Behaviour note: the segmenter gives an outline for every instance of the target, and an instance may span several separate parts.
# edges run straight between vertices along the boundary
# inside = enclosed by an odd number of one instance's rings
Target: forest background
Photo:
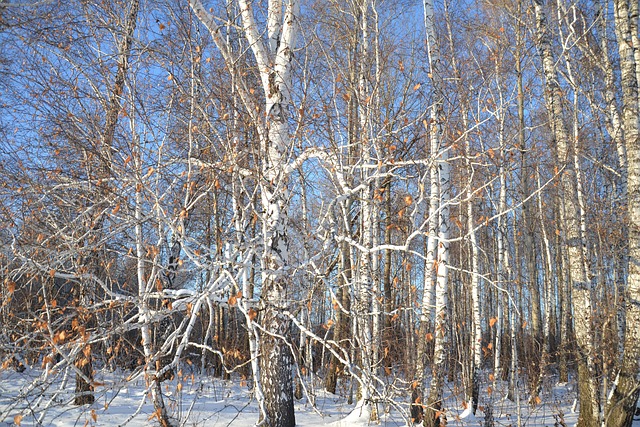
[[[36,365],[43,371],[30,390],[35,394],[64,374],[75,378],[74,405],[91,405],[100,386],[94,378],[97,370],[126,371],[126,379],[144,377],[158,423],[169,427],[176,419],[164,402],[162,384],[186,367],[249,385],[266,426],[294,426],[294,402],[320,381],[330,393],[342,393],[377,417],[379,404],[392,405],[414,421],[437,426],[446,412],[442,402],[444,381],[457,384],[471,412],[496,381],[506,381],[511,399],[523,382],[530,405],[539,404],[542,390],[554,381],[575,381],[579,391],[579,426],[631,426],[640,387],[640,165],[639,116],[640,49],[637,0],[391,1],[387,0],[51,1],[0,4],[0,361],[4,370]]]

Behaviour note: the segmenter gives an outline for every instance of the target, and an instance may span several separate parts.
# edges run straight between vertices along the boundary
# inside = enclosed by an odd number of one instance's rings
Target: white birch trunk
[[[595,3],[596,13],[600,18],[595,25],[599,42],[601,56],[592,58],[592,62],[600,67],[604,75],[605,89],[603,94],[607,112],[605,126],[616,147],[618,162],[617,168],[619,172],[616,182],[617,197],[615,203],[615,211],[620,213],[620,219],[615,223],[615,227],[619,227],[619,238],[615,245],[615,267],[614,271],[616,287],[615,295],[616,311],[616,326],[618,337],[618,364],[624,352],[624,305],[621,299],[625,292],[628,266],[628,229],[626,221],[627,201],[627,155],[622,120],[616,98],[617,91],[614,67],[610,58],[609,41],[607,34],[608,23],[607,2],[598,1]]]
[[[372,332],[373,338],[372,344],[373,366],[373,371],[377,376],[380,372],[381,364],[380,362],[382,339],[382,320],[385,315],[383,302],[384,298],[381,292],[380,258],[377,253],[373,253],[371,262],[373,289],[371,297],[373,316]],[[382,111],[380,102],[379,89],[382,83],[381,78],[381,59],[380,38],[379,17],[377,9],[377,2],[373,0],[371,5],[374,33],[373,42],[374,68],[374,84],[372,88],[368,105],[372,105],[375,112]],[[378,198],[372,198],[373,211],[372,220],[372,229],[373,233],[372,246],[377,247],[380,243],[381,204]],[[383,149],[380,145],[374,126],[376,122],[374,114],[369,113],[370,120],[373,122],[369,124],[372,143],[375,152],[382,153]],[[374,180],[374,188],[377,192],[381,187],[381,179],[379,175]],[[373,419],[378,419],[377,409],[373,411]],[[384,170],[378,170],[377,175]]]
[[[375,373],[376,358],[374,342],[376,338],[375,321],[377,314],[374,310],[376,294],[374,290],[374,277],[377,273],[377,256],[367,251],[374,245],[374,234],[376,234],[374,205],[371,188],[372,185],[369,168],[362,168],[360,179],[362,183],[360,218],[361,242],[363,249],[359,255],[358,282],[357,280],[356,318],[359,344],[361,348],[362,379],[359,399],[362,405],[370,405],[373,397],[373,377]],[[372,141],[369,134],[369,129],[371,125],[370,108],[371,99],[368,80],[369,56],[369,0],[361,0],[358,4],[358,11],[360,30],[360,49],[358,53],[359,71],[357,97],[358,107],[360,146],[362,163],[368,166],[371,162]],[[372,406],[371,415],[372,419],[378,418]]]
[[[479,277],[479,250],[477,244],[477,240],[475,230],[473,200],[473,194],[471,182],[468,183],[467,198],[468,236],[471,247],[471,285],[472,301],[473,323],[473,336],[472,355],[473,363],[471,377],[471,395],[469,401],[474,416],[477,410],[479,395],[479,378],[482,361],[482,334],[480,310]],[[467,153],[468,169],[472,170],[470,163],[470,145],[467,141]],[[470,172],[469,180],[471,180],[472,172]]]
[[[560,286],[562,290],[560,335],[560,341],[563,342],[570,339],[570,326],[572,301],[571,294],[571,284],[566,249],[562,247],[562,237],[557,234],[556,239],[557,264],[559,265],[560,273],[558,276]],[[565,349],[561,349],[559,364],[559,381],[566,382],[569,380],[568,366],[569,358],[569,351]],[[557,216],[557,220],[560,224],[564,223],[565,214],[563,206],[556,195]]]
[[[430,73],[434,96],[434,103],[431,107],[429,118],[429,134],[432,146],[438,148],[433,153],[438,171],[438,191],[439,199],[437,255],[434,263],[436,272],[436,305],[435,314],[434,353],[429,397],[426,401],[426,408],[424,418],[424,426],[439,426],[442,407],[442,396],[447,355],[448,333],[448,278],[450,218],[449,220],[451,188],[450,175],[449,152],[443,141],[443,127],[444,119],[443,115],[444,87],[440,54],[436,33],[434,4],[432,0],[424,0],[423,5],[427,47]]]
[[[266,413],[264,395],[260,378],[260,351],[258,330],[254,322],[255,305],[254,300],[254,292],[253,285],[249,279],[249,259],[245,259],[245,255],[241,249],[244,243],[244,236],[245,222],[243,218],[241,195],[238,181],[241,177],[237,176],[232,185],[232,200],[234,215],[238,256],[242,263],[240,274],[240,283],[243,297],[240,302],[241,310],[245,317],[245,321],[247,325],[249,348],[252,372],[253,386],[253,392],[259,407],[261,415]]]
[[[471,159],[471,141],[469,137],[469,132],[472,128],[469,121],[469,90],[465,86],[465,82],[459,69],[455,55],[452,55],[451,62],[454,75],[458,83],[461,96],[460,107],[460,114],[462,122],[462,128],[465,132],[463,137],[466,156],[467,179],[466,186],[467,220],[467,233],[465,237],[468,241],[471,250],[470,257],[472,334],[470,346],[471,376],[467,392],[467,402],[475,416],[478,405],[479,395],[479,378],[482,361],[482,333],[480,309],[479,276],[479,248],[477,244],[474,216],[474,191],[473,187],[474,169]],[[455,52],[455,44],[450,19],[447,13],[447,29],[450,51]]]
[[[273,335],[289,336],[290,323],[279,313],[287,308],[287,269],[289,265],[288,219],[287,214],[289,198],[283,168],[287,160],[289,141],[286,110],[290,101],[289,90],[292,86],[290,68],[293,53],[298,2],[290,0],[281,28],[282,14],[281,2],[273,0],[269,2],[269,24],[276,22],[275,26],[268,25],[270,51],[275,57],[275,69],[271,70],[258,59],[266,99],[266,115],[268,138],[261,141],[262,163],[261,198],[264,215],[263,225],[262,288],[261,298],[266,309],[261,320],[266,331],[260,337],[261,359],[261,379],[265,401],[264,423],[269,426],[294,426],[295,422],[293,404],[292,357],[288,344]],[[256,28],[249,5],[240,0],[244,29]],[[262,55],[258,37],[248,37],[257,59]],[[279,45],[273,42],[275,34],[279,37]]]
[[[138,287],[139,311],[139,319],[143,349],[145,360],[144,372],[147,385],[151,391],[151,396],[155,411],[154,415],[162,427],[167,427],[171,425],[169,421],[161,390],[161,382],[158,376],[150,326],[151,318],[149,307],[149,296],[153,289],[148,289],[148,283],[145,277],[145,251],[143,231],[143,200],[142,191],[143,187],[141,157],[138,145],[138,150],[134,155],[134,161],[137,169],[138,181],[135,196],[135,218],[136,266]],[[153,287],[154,278],[150,277],[149,281]]]
[[[636,1],[629,0],[628,5],[628,16],[631,42],[635,64],[635,72],[636,80],[635,85],[637,92],[638,103],[640,104],[640,38],[639,33],[640,11],[640,4]],[[629,79],[631,83],[630,77]]]
[[[288,207],[289,199],[286,168],[288,160],[290,141],[288,126],[288,108],[291,101],[290,91],[293,86],[291,70],[299,15],[299,0],[269,0],[265,42],[258,27],[251,2],[247,0],[238,0],[243,35],[247,38],[257,65],[264,95],[264,106],[261,110],[249,91],[247,82],[238,85],[238,91],[247,112],[254,122],[260,138],[260,178],[259,182],[261,206],[263,214],[261,272],[262,286],[261,303],[263,307],[261,320],[263,331],[260,335],[260,380],[264,397],[261,421],[267,426],[289,427],[295,425],[293,402],[292,357],[288,344],[278,337],[288,337],[290,333],[290,320],[281,314],[287,309],[288,281],[290,262],[288,234]],[[199,0],[189,0],[190,5],[196,16],[207,28],[214,42],[225,60],[228,69],[234,73],[234,61],[229,44],[221,38],[215,19],[203,6]],[[257,111],[264,111],[264,116],[259,115]]]
[[[431,324],[431,320],[434,316],[435,298],[435,286],[436,280],[435,271],[435,256],[437,248],[438,212],[439,202],[438,171],[436,159],[439,149],[439,143],[437,138],[430,137],[430,147],[431,163],[429,167],[429,185],[430,189],[428,219],[428,231],[427,242],[425,246],[426,250],[422,299],[420,317],[420,327],[418,339],[417,352],[416,376],[417,386],[423,387],[424,375],[426,367],[426,363],[427,337],[433,337],[433,335],[428,329]],[[425,128],[430,131],[430,125]]]
[[[610,427],[626,427],[631,426],[640,390],[640,233],[640,103],[639,95],[640,67],[638,36],[638,5],[636,0],[614,0],[614,10],[616,33],[620,60],[621,82],[623,97],[623,115],[624,136],[628,160],[628,179],[627,183],[629,226],[629,268],[627,289],[624,295],[625,320],[624,351],[619,370],[608,398],[605,413],[605,424]]]
[[[502,353],[502,337],[504,326],[504,310],[503,306],[508,309],[508,304],[504,306],[503,301],[508,301],[507,296],[509,280],[509,258],[507,230],[508,229],[507,204],[507,189],[506,174],[504,164],[506,157],[506,145],[504,139],[504,118],[501,112],[498,119],[500,127],[499,133],[501,162],[499,168],[499,185],[500,185],[498,206],[500,215],[498,219],[498,234],[497,245],[498,257],[497,276],[498,280],[497,301],[497,308],[495,328],[494,357],[494,378],[498,379],[502,377],[503,366],[501,357]]]
[[[594,427],[599,426],[599,415],[600,411],[593,354],[591,315],[593,307],[591,301],[591,285],[586,276],[584,247],[580,222],[580,210],[577,198],[576,177],[572,149],[564,120],[560,87],[551,45],[550,32],[542,0],[536,0],[534,4],[536,20],[536,43],[542,62],[545,79],[545,98],[552,132],[557,149],[557,162],[562,171],[560,175],[560,195],[565,211],[565,217],[561,225],[563,236],[563,243],[567,246],[570,278],[572,284],[574,312],[574,327],[576,336],[580,395],[580,405],[579,426]]]
[[[580,126],[579,119],[579,110],[580,106],[579,99],[579,88],[574,76],[573,67],[573,63],[570,51],[565,49],[562,54],[567,68],[566,74],[569,82],[573,90],[573,97],[572,132],[571,139],[574,167],[576,178],[576,184],[577,198],[580,215],[580,227],[582,238],[584,258],[584,269],[588,276],[591,269],[589,263],[588,248],[586,244],[587,238],[587,224],[582,178],[582,172],[579,160],[579,130]],[[569,35],[565,36],[561,25],[558,25],[559,36],[562,44],[566,46],[570,45],[573,41]],[[570,14],[562,7],[561,1],[557,0],[557,13],[559,22],[562,22],[562,17]],[[573,26],[569,22],[570,33],[576,37],[579,37],[573,34]],[[575,5],[571,8],[575,13]]]
[[[431,162],[429,166],[429,185],[430,189],[428,219],[428,231],[427,242],[425,246],[426,253],[425,257],[423,291],[420,315],[420,323],[417,341],[417,348],[415,382],[413,386],[414,390],[412,401],[414,405],[424,403],[424,394],[429,386],[426,381],[427,345],[429,341],[433,339],[434,335],[433,331],[429,331],[434,317],[436,304],[436,272],[435,263],[436,259],[439,210],[438,212],[440,198],[438,176],[438,164],[436,160],[439,152],[439,138],[432,135],[433,125],[425,125],[425,129],[429,132],[429,139]],[[412,418],[416,421],[422,421],[422,406],[414,406],[412,409]]]
[[[537,397],[542,390],[543,382],[547,374],[546,366],[548,366],[551,348],[550,335],[553,305],[553,282],[552,275],[553,271],[552,264],[553,259],[551,254],[550,243],[547,232],[547,222],[544,214],[542,198],[542,183],[538,169],[536,167],[536,173],[537,187],[540,192],[537,197],[539,218],[542,234],[542,241],[544,249],[545,274],[544,283],[544,297],[545,307],[543,329],[543,343],[540,372],[538,380],[537,388],[534,392]]]

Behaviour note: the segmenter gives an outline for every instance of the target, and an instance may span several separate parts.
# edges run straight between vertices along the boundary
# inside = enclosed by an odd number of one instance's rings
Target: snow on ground
[[[22,373],[9,370],[0,372],[0,427],[14,425],[14,417],[21,417],[20,426],[36,426],[38,417],[42,417],[42,425],[60,427],[83,426],[116,426],[125,425],[135,427],[158,425],[152,418],[153,406],[143,398],[147,392],[144,379],[140,378],[128,383],[123,383],[122,375],[104,374],[95,380],[105,385],[96,388],[96,402],[86,409],[72,406],[74,382],[72,377],[66,383],[60,378],[47,391],[23,398],[23,391],[40,378],[42,371],[29,369]],[[176,380],[163,383],[163,391],[168,411],[183,421],[182,426],[251,426],[258,420],[258,406],[245,385],[241,386],[241,380],[227,381],[189,375],[184,377],[181,388]],[[353,409],[343,398],[318,391],[316,399],[318,411],[303,402],[296,404],[296,421],[302,427],[327,426],[346,417]],[[332,424],[355,426],[368,424],[352,414],[348,424]],[[387,421],[389,426],[404,425],[400,416],[399,422]],[[46,405],[50,407],[46,412],[42,412]]]
[[[87,426],[119,426],[144,427],[157,425],[152,416],[153,408],[145,397],[147,393],[143,377],[125,383],[123,373],[101,373],[96,380],[105,385],[97,387],[95,403],[89,407],[78,408],[72,405],[74,383],[73,378],[55,378],[47,389],[37,388],[25,398],[24,391],[38,383],[43,371],[28,368],[23,374],[10,370],[0,371],[0,427],[13,426],[17,422],[22,426],[47,426],[64,427]],[[175,380],[162,384],[165,400],[171,414],[181,421],[179,425],[187,427],[206,426],[252,426],[258,419],[258,406],[244,383],[239,380],[228,381],[190,374],[182,376],[182,381]],[[304,399],[296,404],[296,419],[299,427],[356,427],[369,425],[406,426],[405,419],[397,408],[380,406],[382,417],[379,423],[369,423],[369,408],[358,405],[348,405],[343,397],[328,394],[319,387],[315,391],[317,404],[315,409]],[[499,384],[496,391],[485,389],[476,416],[462,406],[462,396],[450,387],[447,392],[447,422],[452,427],[488,427],[487,415],[491,414],[496,427],[518,426],[517,404],[503,397],[503,388]],[[542,393],[542,402],[534,407],[528,406],[524,392],[521,398],[520,425],[534,427],[568,427],[575,425],[578,415],[571,410],[576,393],[573,386],[561,383]],[[640,427],[640,418],[633,425]]]

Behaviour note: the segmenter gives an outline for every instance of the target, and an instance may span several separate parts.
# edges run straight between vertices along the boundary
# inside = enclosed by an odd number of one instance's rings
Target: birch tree
[[[125,88],[125,81],[128,70],[129,62],[139,7],[139,0],[133,0],[130,5],[123,30],[124,35],[120,41],[118,47],[119,52],[117,69],[113,84],[113,91],[109,95],[109,101],[106,113],[105,127],[100,146],[100,165],[97,179],[101,184],[96,186],[99,193],[95,195],[95,201],[107,197],[109,191],[107,183],[111,176],[111,166],[117,122],[122,106],[122,98]],[[76,404],[90,404],[94,402],[93,389],[93,369],[91,357],[91,346],[87,345],[84,351],[80,353],[75,365],[78,369],[76,376]],[[99,232],[94,237],[94,241],[90,241],[89,246],[94,245],[102,239],[101,230],[105,218],[98,208],[98,216],[92,219],[92,227]],[[86,292],[94,286],[88,286],[89,289],[79,289],[80,302],[83,306],[87,305],[91,296]],[[98,277],[102,276],[95,266],[99,265],[99,260],[89,260],[93,264],[94,274]],[[82,319],[86,322],[89,319]]]
[[[536,21],[536,44],[542,63],[545,79],[545,99],[552,135],[556,147],[557,164],[559,171],[560,195],[564,217],[562,223],[563,243],[567,246],[569,275],[572,284],[575,330],[578,347],[577,356],[580,396],[580,411],[579,426],[594,427],[598,425],[600,412],[595,367],[593,361],[593,346],[591,332],[591,314],[592,310],[591,287],[585,268],[584,242],[580,225],[580,210],[577,198],[577,179],[574,165],[573,152],[565,122],[558,73],[551,42],[551,34],[542,0],[536,0],[534,4]]]
[[[470,367],[469,383],[467,388],[465,404],[469,407],[474,416],[478,407],[480,387],[480,374],[482,362],[482,331],[480,307],[481,306],[480,283],[481,273],[479,269],[479,247],[476,229],[476,190],[474,186],[475,166],[473,161],[472,144],[472,137],[470,99],[476,94],[472,84],[463,76],[455,52],[455,46],[450,11],[446,3],[446,23],[449,46],[452,53],[451,61],[452,71],[458,83],[458,90],[460,94],[460,110],[462,131],[461,141],[464,147],[465,165],[466,172],[465,193],[467,224],[467,231],[465,237],[469,244],[470,254],[468,273],[470,277],[471,305],[470,309],[471,315],[471,328],[468,359]],[[476,118],[476,122],[480,121],[479,114]]]
[[[243,35],[249,43],[260,80],[260,97],[253,97],[254,88],[236,72],[237,86],[245,109],[252,119],[259,137],[259,182],[262,217],[261,294],[262,315],[259,348],[260,355],[259,374],[254,376],[260,379],[262,393],[258,392],[256,396],[260,405],[262,421],[268,426],[295,426],[292,379],[292,355],[286,339],[289,335],[290,324],[283,314],[287,307],[289,259],[288,210],[289,197],[287,179],[289,174],[286,167],[289,158],[290,142],[288,123],[289,118],[290,92],[293,88],[292,73],[296,34],[299,16],[299,0],[269,0],[265,32],[258,27],[252,3],[245,0],[238,0]],[[199,0],[190,0],[189,4],[197,17],[208,30],[214,42],[224,59],[228,70],[233,73],[235,58],[227,41],[222,38],[216,18]]]
[[[633,423],[633,417],[640,390],[640,267],[638,263],[640,256],[640,111],[639,87],[640,83],[640,44],[638,40],[638,1],[614,0],[614,22],[620,60],[621,83],[623,96],[622,118],[626,151],[628,158],[628,182],[627,186],[629,223],[628,237],[629,241],[629,267],[627,288],[624,294],[625,326],[623,356],[605,408],[605,422],[606,426],[627,427]]]
[[[423,4],[427,51],[433,95],[433,104],[431,105],[427,127],[431,148],[431,160],[437,170],[437,210],[432,212],[430,208],[429,215],[437,215],[438,221],[437,248],[433,264],[426,267],[435,269],[435,310],[434,351],[431,380],[428,397],[425,401],[424,426],[439,426],[442,412],[442,395],[446,370],[448,334],[448,323],[447,314],[448,308],[449,228],[449,220],[451,190],[449,156],[449,148],[444,141],[444,77],[436,31],[434,4],[432,0],[425,0]],[[427,336],[420,336],[418,340],[425,340]],[[427,384],[419,384],[426,390]],[[432,191],[436,190],[432,182]],[[419,358],[425,356],[418,354]]]

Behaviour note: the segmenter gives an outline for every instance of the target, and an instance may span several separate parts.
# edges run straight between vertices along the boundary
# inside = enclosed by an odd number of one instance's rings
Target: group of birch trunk
[[[177,425],[181,413],[163,394],[163,383],[192,370],[248,384],[259,407],[261,426],[295,426],[294,399],[314,400],[319,388],[345,396],[363,416],[376,421],[383,411],[396,411],[410,423],[438,426],[452,408],[443,399],[446,383],[461,392],[452,399],[473,413],[488,408],[503,383],[507,399],[538,406],[554,382],[576,382],[580,426],[630,427],[640,391],[640,50],[637,0],[456,2],[367,0],[165,0],[156,2],[111,0],[102,2],[0,3],[0,126],[1,304],[0,361],[4,370],[31,364],[44,369],[25,394],[51,389],[53,395],[36,416],[45,423],[48,408],[75,377],[74,405],[92,404],[100,390],[98,370],[127,369],[129,381],[144,377],[160,425]]]

